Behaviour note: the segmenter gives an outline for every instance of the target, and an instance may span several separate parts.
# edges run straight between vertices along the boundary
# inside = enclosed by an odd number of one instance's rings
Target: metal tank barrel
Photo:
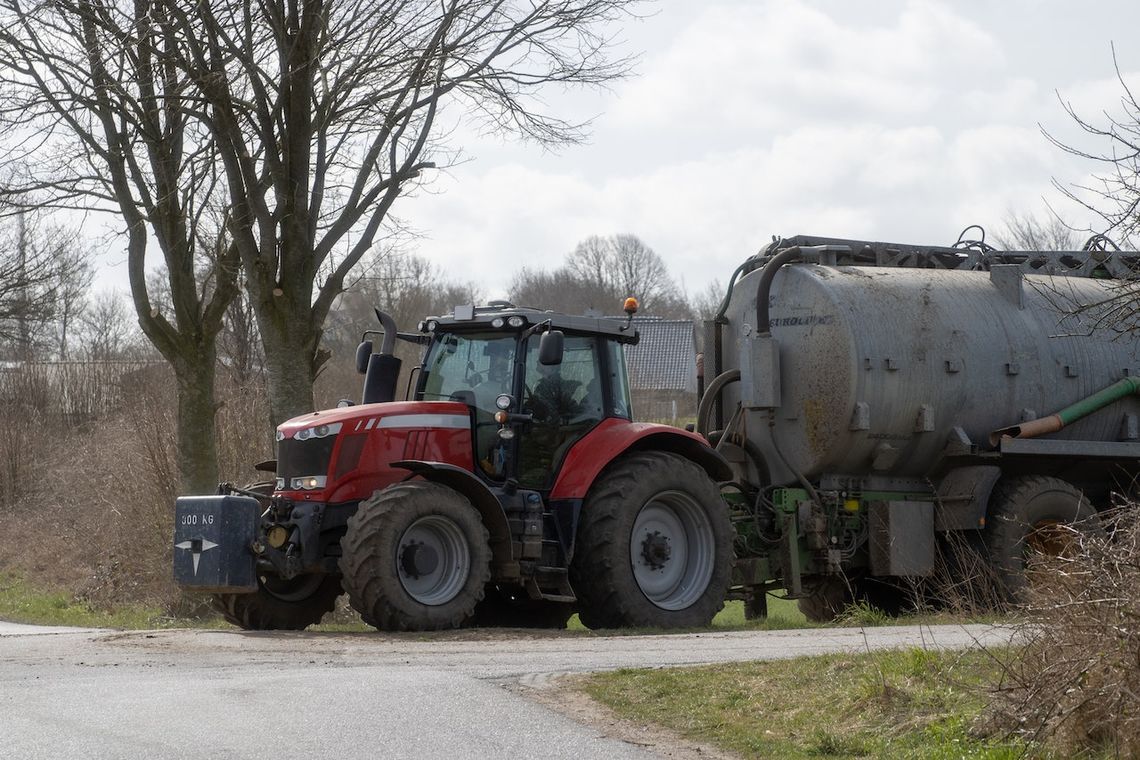
[[[1106,308],[1091,306],[1109,300],[1121,281],[1024,273],[1014,265],[995,265],[988,271],[788,263],[767,275],[771,281],[768,315],[757,309],[757,290],[765,269],[757,269],[736,282],[724,313],[723,370],[740,369],[743,381],[724,390],[729,406],[740,400],[745,411],[744,433],[752,447],[762,455],[774,485],[825,475],[919,477],[928,473],[953,441],[986,446],[993,430],[1044,415],[1088,397],[1125,376],[1140,376],[1140,361],[1135,340],[1099,323]],[[1053,434],[1057,438],[1115,441],[1135,426],[1140,400],[1130,396]],[[769,321],[770,338],[756,328],[762,317]],[[1133,415],[1133,425],[1122,425],[1126,414]]]

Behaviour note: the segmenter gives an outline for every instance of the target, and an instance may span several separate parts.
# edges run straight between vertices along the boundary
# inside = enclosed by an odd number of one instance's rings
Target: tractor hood
[[[279,425],[277,429],[277,440],[298,438],[323,437],[340,433],[364,432],[378,427],[420,428],[469,427],[469,407],[461,402],[445,401],[408,401],[356,405],[319,411],[293,418]]]

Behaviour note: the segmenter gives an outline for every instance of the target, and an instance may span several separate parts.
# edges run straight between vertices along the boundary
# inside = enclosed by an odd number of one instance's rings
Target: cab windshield
[[[516,345],[516,335],[498,333],[445,334],[438,337],[431,345],[424,363],[424,371],[419,384],[418,398],[422,400],[455,400],[470,404],[480,410],[491,413],[495,411],[494,401],[498,395],[512,393],[511,377]]]

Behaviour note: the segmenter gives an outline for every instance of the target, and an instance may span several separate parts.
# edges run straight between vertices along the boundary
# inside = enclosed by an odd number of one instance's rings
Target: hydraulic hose
[[[800,260],[803,255],[801,246],[795,246],[780,252],[767,262],[761,272],[757,290],[756,312],[757,316],[757,332],[762,335],[770,335],[770,291],[776,273],[784,264]]]
[[[1140,395],[1140,377],[1125,377],[1109,386],[1053,414],[993,431],[989,436],[990,444],[996,447],[1003,438],[1031,438],[1056,432],[1073,423],[1121,399],[1131,395]]]
[[[720,374],[710,382],[701,398],[698,408],[696,426],[697,432],[707,439],[710,432],[709,427],[709,416],[713,406],[725,386],[740,379],[740,369],[732,369]]]

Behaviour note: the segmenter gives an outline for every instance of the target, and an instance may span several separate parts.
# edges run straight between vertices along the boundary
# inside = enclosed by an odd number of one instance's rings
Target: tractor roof
[[[637,330],[627,324],[626,318],[606,317],[574,316],[527,307],[516,306],[506,301],[493,301],[484,306],[464,305],[456,306],[451,313],[440,316],[430,316],[419,324],[420,332],[430,332],[429,324],[434,322],[437,330],[455,331],[509,329],[507,321],[512,317],[520,317],[523,322],[514,329],[521,329],[531,326],[549,323],[551,328],[573,333],[599,335],[625,343],[637,343],[638,336]],[[503,322],[496,323],[500,318]]]

